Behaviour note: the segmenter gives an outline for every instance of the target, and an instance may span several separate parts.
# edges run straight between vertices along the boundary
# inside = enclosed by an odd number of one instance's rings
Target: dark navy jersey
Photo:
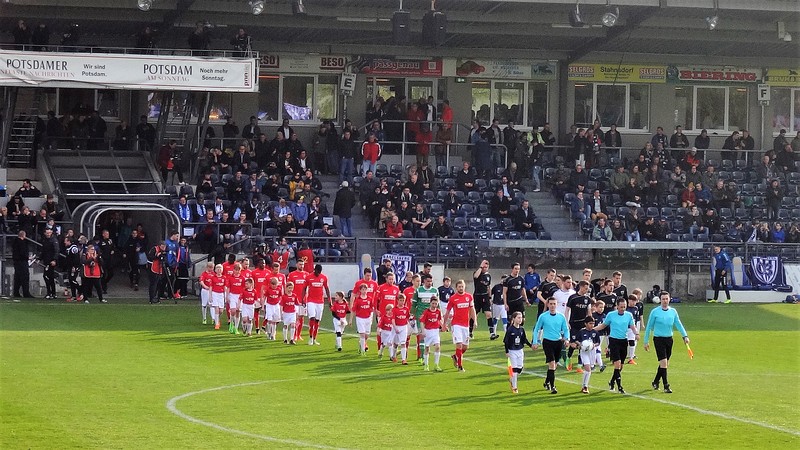
[[[641,315],[637,306],[632,306],[634,307],[628,307],[626,311],[630,313],[633,316],[634,322],[639,322],[641,319]]]
[[[473,279],[474,283],[474,295],[482,295],[484,296],[489,295],[489,291],[491,284],[491,277],[490,273],[486,272],[481,274],[476,278]]]
[[[591,298],[587,295],[574,294],[568,298],[567,305],[566,305],[571,311],[570,318],[569,320],[571,324],[576,323],[582,323],[586,317],[590,312],[592,302]]]
[[[640,302],[637,302],[635,306],[638,312],[638,319],[635,320],[639,321],[643,318],[644,314],[644,306],[643,302],[639,301]]]
[[[507,288],[507,298],[509,303],[522,300],[524,295],[525,285],[524,279],[520,276],[514,277],[509,277],[503,282],[503,286]]]
[[[520,327],[514,327],[513,325],[509,325],[504,336],[504,343],[506,354],[510,350],[522,350],[526,346],[530,346],[531,344],[528,340],[524,328]]]
[[[555,292],[559,290],[557,286],[554,282],[550,282],[544,281],[540,286],[539,290],[542,294],[542,297],[546,300],[551,297],[552,297]]]
[[[499,283],[492,287],[491,293],[492,299],[492,303],[496,305],[504,305],[503,294],[503,284]]]
[[[627,300],[628,296],[628,293],[627,288],[624,284],[620,284],[619,286],[613,289],[613,293],[617,295],[618,298],[622,298]]]
[[[571,337],[571,342],[575,342],[579,343],[585,340],[590,340],[596,344],[600,344],[600,337],[601,333],[597,331],[591,330],[587,330],[586,328],[582,328],[575,333]]]
[[[438,289],[439,298],[440,302],[448,303],[450,297],[455,293],[453,288],[451,287],[440,286]]]
[[[593,311],[592,316],[595,322],[595,325],[598,325],[604,322],[605,316],[607,314],[600,312],[594,312]],[[600,333],[602,335],[608,335],[609,328],[604,328],[606,329],[601,330]]]
[[[604,314],[608,313],[616,308],[616,301],[618,297],[615,293],[608,294],[601,292],[595,297],[596,301],[603,301],[605,305],[604,306]]]

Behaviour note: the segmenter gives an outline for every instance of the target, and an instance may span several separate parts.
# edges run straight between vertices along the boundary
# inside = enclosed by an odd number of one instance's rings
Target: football
[[[585,351],[584,352],[588,351],[592,349],[594,344],[592,340],[587,339],[587,340],[582,341],[580,345],[581,351]]]

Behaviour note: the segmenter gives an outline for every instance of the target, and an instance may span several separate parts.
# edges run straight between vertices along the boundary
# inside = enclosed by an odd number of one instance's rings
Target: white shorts
[[[289,313],[283,312],[282,315],[282,321],[285,326],[294,325],[296,324],[296,313],[294,312]]]
[[[635,334],[629,327],[626,332],[626,339],[630,341],[631,340],[635,340]]]
[[[440,334],[439,329],[424,329],[424,344],[426,347],[430,347],[434,345],[440,345]]]
[[[212,307],[223,308],[224,306],[224,293],[222,292],[211,292],[211,305]]]
[[[241,307],[241,314],[242,318],[247,318],[252,320],[254,316],[254,305],[242,304]]]
[[[310,318],[314,318],[319,321],[322,317],[324,309],[324,304],[320,303],[314,303],[308,302],[306,305],[307,312],[306,315]]]
[[[266,304],[264,308],[264,317],[267,321],[272,322],[281,322],[281,314],[280,305]]]
[[[418,326],[418,322],[415,320],[410,320],[409,322],[408,329],[408,333],[412,335],[415,335],[420,333]]]
[[[387,346],[391,345],[393,344],[395,339],[394,332],[393,330],[388,330],[380,329],[380,334],[382,342],[382,345]]]
[[[257,299],[254,304],[254,308],[257,309],[261,309],[263,305],[263,304],[262,300],[258,299]]]
[[[451,329],[453,344],[460,344],[469,345],[469,328],[464,326],[452,325]]]
[[[360,318],[356,317],[356,326],[358,334],[369,334],[371,331],[372,319],[371,317],[367,318]]]
[[[209,305],[210,294],[209,290],[205,289],[202,289],[200,293],[201,307],[205,307]]]
[[[297,304],[296,307],[296,313],[298,317],[301,316],[306,316],[307,314],[307,308],[306,306],[301,304]]]
[[[524,355],[523,350],[509,350],[508,354],[509,354],[510,363],[512,368],[524,368]]]
[[[337,333],[342,333],[347,324],[347,323],[346,319],[333,319],[333,324],[334,332]]]
[[[230,294],[229,292],[228,297],[228,302],[230,309],[238,309],[239,307],[239,294]]]
[[[505,305],[500,305],[492,304],[491,308],[492,312],[492,317],[496,319],[507,319],[508,315],[508,313],[505,307]]]
[[[404,326],[394,326],[394,343],[397,345],[405,345],[408,338],[409,330],[409,326],[408,325]]]

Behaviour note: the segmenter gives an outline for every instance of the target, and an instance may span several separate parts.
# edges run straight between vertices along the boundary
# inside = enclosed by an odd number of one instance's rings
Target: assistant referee
[[[667,373],[670,358],[672,353],[673,341],[673,328],[677,328],[683,339],[684,343],[688,345],[690,341],[686,331],[680,319],[677,311],[669,306],[671,299],[669,291],[661,291],[659,295],[660,301],[660,307],[653,310],[649,316],[644,335],[644,349],[649,352],[649,346],[648,339],[652,330],[653,334],[653,341],[659,363],[657,372],[652,384],[654,390],[659,390],[659,382],[663,380],[664,393],[672,393],[668,380]]]

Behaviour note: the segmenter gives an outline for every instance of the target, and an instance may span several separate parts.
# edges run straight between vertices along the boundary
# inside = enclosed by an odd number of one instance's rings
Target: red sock
[[[462,358],[463,352],[461,349],[457,348],[455,351],[456,358],[458,366],[461,367],[462,367]]]
[[[377,347],[379,350],[382,346],[382,341],[381,334],[379,331],[377,334]]]
[[[294,339],[295,340],[299,340],[302,330],[304,322],[304,316],[300,316],[297,318],[296,325]]]
[[[259,314],[260,310],[256,309],[254,312],[254,322],[253,322],[255,327],[258,328],[259,320]]]
[[[228,319],[229,324],[231,321],[229,304],[226,301],[225,306],[226,316]]]

